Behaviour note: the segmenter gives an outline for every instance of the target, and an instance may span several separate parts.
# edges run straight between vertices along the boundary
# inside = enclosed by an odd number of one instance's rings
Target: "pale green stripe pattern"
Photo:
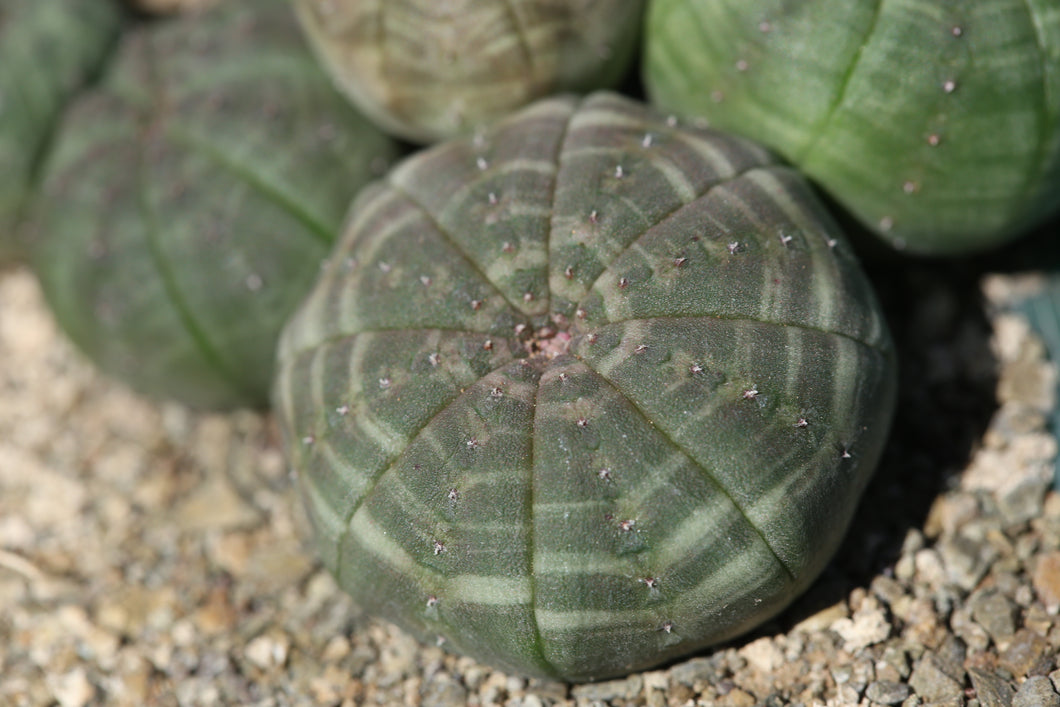
[[[1042,214],[1057,206],[1060,181],[1060,8],[1042,0],[978,0],[974,2],[923,2],[919,0],[825,0],[792,4],[783,0],[656,0],[649,5],[644,80],[654,103],[683,115],[702,117],[715,126],[756,139],[782,153],[864,223],[898,246],[929,253],[968,252],[1007,240]]]

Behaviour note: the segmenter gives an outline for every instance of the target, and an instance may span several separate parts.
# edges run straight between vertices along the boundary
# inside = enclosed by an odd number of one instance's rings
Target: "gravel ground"
[[[512,705],[638,705],[658,706],[903,705],[1060,706],[1060,495],[1048,490],[1058,444],[1044,429],[1056,375],[1026,324],[1005,307],[1028,283],[1027,278],[984,274],[969,267],[924,265],[874,269],[901,353],[902,383],[899,411],[889,449],[840,554],[805,597],[754,635],[660,669],[616,681],[576,686],[519,679],[424,645],[360,613],[316,562],[307,542],[309,532],[268,417],[255,413],[197,414],[175,405],[150,403],[97,374],[58,334],[31,275],[17,268],[0,274],[0,705]]]

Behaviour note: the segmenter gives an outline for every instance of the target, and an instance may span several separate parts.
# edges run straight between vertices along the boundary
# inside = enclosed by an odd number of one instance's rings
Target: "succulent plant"
[[[76,91],[97,72],[118,34],[122,18],[116,4],[100,0],[66,0],[62,2],[34,0],[0,0],[0,262],[18,255],[21,249],[14,233],[23,217],[28,199],[34,190],[40,163],[49,145],[53,129],[65,105]]]
[[[281,335],[274,404],[326,566],[363,606],[428,639],[440,636],[455,649],[508,670],[571,680],[602,678],[645,667],[743,632],[781,609],[819,573],[840,539],[884,442],[893,405],[894,355],[873,294],[847,244],[802,178],[751,142],[677,124],[628,99],[602,92],[581,100],[565,97],[540,101],[476,137],[447,142],[407,160],[360,194],[319,281]]]
[[[284,321],[310,286],[337,233],[347,206],[357,189],[382,172],[396,154],[395,144],[364,119],[335,91],[309,51],[285,0],[230,0],[210,12],[146,26],[126,36],[103,83],[71,106],[46,169],[39,212],[34,217],[32,255],[46,296],[64,330],[101,368],[143,392],[213,409],[267,403],[277,338]]]
[[[305,31],[341,89],[367,114],[388,130],[416,142],[429,142],[471,132],[534,100],[559,91],[586,91],[616,85],[631,62],[640,34],[645,0],[386,0],[294,0]]]
[[[1017,236],[1060,204],[1060,5],[1042,0],[916,3],[869,0],[817,0],[793,3],[782,0],[654,0],[649,4],[644,80],[653,102],[682,116],[703,116],[715,127],[732,130],[771,146],[807,174],[855,216],[892,245],[921,253],[954,254],[986,249]]]

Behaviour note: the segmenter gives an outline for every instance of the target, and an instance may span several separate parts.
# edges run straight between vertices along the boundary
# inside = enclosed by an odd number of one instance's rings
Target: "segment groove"
[[[700,463],[693,454],[670,435],[668,431],[656,425],[648,414],[611,379],[600,372],[587,361],[582,360],[583,364],[603,380],[639,414],[648,426],[663,437],[666,441],[683,454],[716,486],[739,513],[746,523],[761,540],[787,575],[793,582],[797,581],[795,574],[780,557],[761,529],[756,526],[741,506],[725,486],[721,484],[714,474]]]
[[[594,290],[605,275],[612,274],[612,266],[621,259],[624,254],[641,242],[644,237],[654,229],[676,217],[687,208],[691,208],[699,201],[710,195],[715,189],[723,186],[755,170],[763,169],[764,165],[754,164],[738,171],[729,177],[724,177],[711,184],[709,188],[695,197],[692,201],[682,204],[664,215],[639,234],[622,248],[614,254],[610,261],[606,264],[601,272],[586,289],[586,293],[579,302],[579,306],[585,305],[584,299]]]
[[[792,163],[799,164],[805,162],[807,157],[815,148],[826,133],[835,115],[845,99],[847,90],[862,58],[864,48],[868,43],[877,26],[882,13],[882,7],[885,0],[876,0],[873,17],[868,27],[861,45],[854,58],[841,80],[840,87],[832,104],[829,108],[825,117],[812,140],[805,147],[800,154],[792,157]]]

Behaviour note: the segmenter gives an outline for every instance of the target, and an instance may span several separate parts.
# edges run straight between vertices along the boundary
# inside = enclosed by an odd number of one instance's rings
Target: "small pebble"
[[[1060,697],[1049,678],[1044,676],[1031,676],[1019,688],[1012,702],[1012,707],[1060,707]]]

